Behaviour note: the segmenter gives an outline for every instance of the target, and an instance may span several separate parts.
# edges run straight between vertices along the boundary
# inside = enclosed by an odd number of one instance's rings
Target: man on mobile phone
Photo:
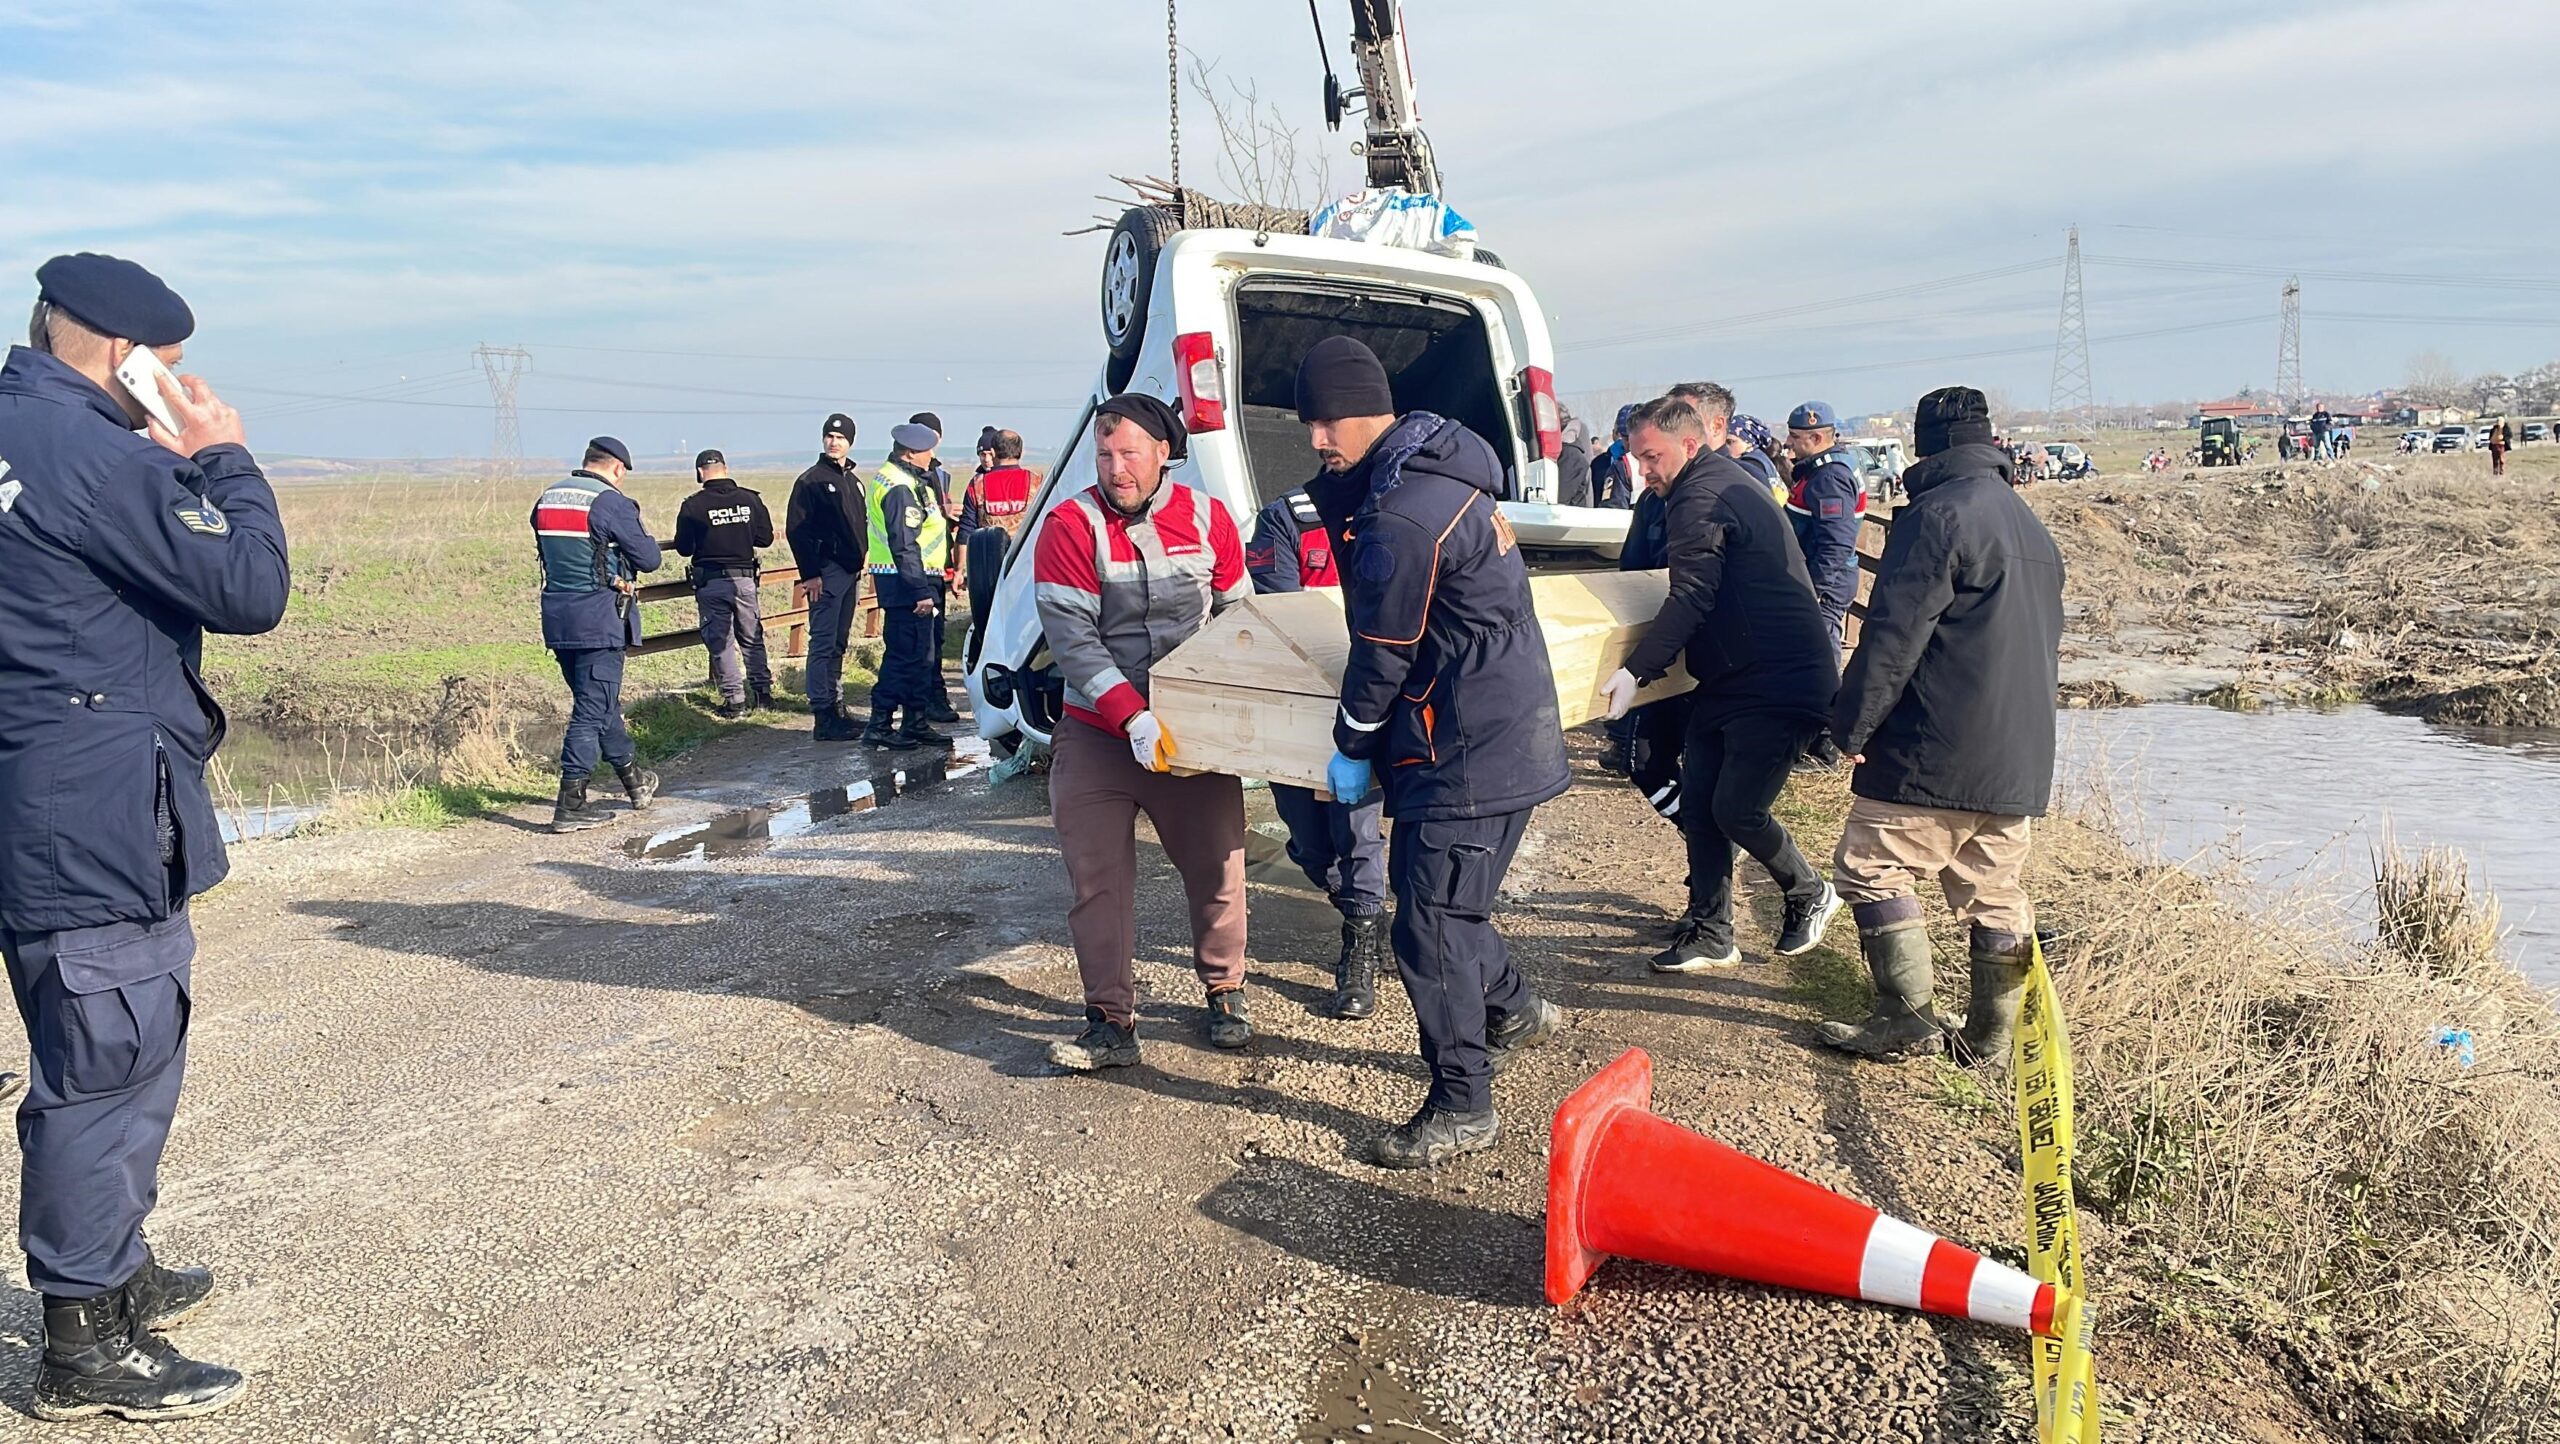
[[[185,1357],[157,1333],[207,1302],[211,1272],[156,1263],[143,1237],[184,1072],[195,942],[187,903],[222,880],[228,865],[203,773],[224,734],[224,717],[199,676],[203,633],[263,634],[281,621],[290,587],[285,538],[272,492],[246,447],[240,419],[200,378],[154,379],[175,427],[148,420],[146,408],[114,376],[144,346],[173,366],[194,326],[189,307],[153,274],[133,262],[87,253],[46,262],[27,344],[0,365],[0,576],[0,818],[0,941],[34,1066],[17,1124],[23,1159],[19,1230],[30,1284],[43,1297],[44,1345],[31,1408],[42,1420],[113,1414],[140,1421],[192,1417],[224,1407],[245,1387],[239,1372]]]

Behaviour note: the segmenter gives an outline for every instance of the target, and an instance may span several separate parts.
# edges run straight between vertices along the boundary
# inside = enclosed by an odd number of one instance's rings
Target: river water
[[[2238,855],[2253,879],[2272,886],[2304,888],[2343,902],[2370,924],[2371,855],[2386,831],[2401,848],[2450,847],[2470,859],[2475,880],[2497,893],[2510,958],[2530,977],[2560,988],[2560,732],[2447,728],[2366,707],[2235,712],[2197,705],[2152,705],[2116,710],[2063,712],[2061,719],[2061,783],[2067,799],[2102,789],[2138,836],[2175,860],[2207,851]]]

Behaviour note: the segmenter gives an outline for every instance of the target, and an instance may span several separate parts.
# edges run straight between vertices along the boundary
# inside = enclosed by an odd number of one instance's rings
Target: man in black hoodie
[[[1894,517],[1861,638],[1832,712],[1834,739],[1855,765],[1852,806],[1834,862],[1840,890],[1852,905],[1877,992],[1871,1014],[1861,1026],[1825,1022],[1821,1040],[1850,1053],[1886,1060],[1937,1054],[1952,1031],[1960,1058],[2000,1062],[2008,1055],[2031,953],[2033,918],[2021,877],[2032,819],[2046,811],[2054,767],[2056,686],[2064,565],[2053,539],[2011,485],[2012,464],[1992,440],[1987,403],[1978,390],[1951,386],[1922,397],[1915,414],[1917,463],[1905,477],[1909,500]],[[1970,1002],[1959,1032],[1935,1013],[1933,967],[1917,886],[1935,877],[1958,920],[1970,924]]]
[[[1338,751],[1327,776],[1336,802],[1354,808],[1380,783],[1391,828],[1387,875],[1397,906],[1389,938],[1416,1017],[1432,1084],[1420,1111],[1376,1142],[1373,1161],[1389,1168],[1426,1168],[1493,1146],[1500,1133],[1490,1082],[1511,1054],[1553,1036],[1563,1014],[1530,992],[1492,920],[1498,892],[1534,806],[1563,793],[1569,782],[1552,671],[1517,540],[1496,502],[1504,472],[1491,447],[1460,423],[1420,410],[1396,417],[1389,378],[1377,357],[1361,342],[1336,335],[1312,345],[1297,372],[1297,408],[1325,470],[1305,490],[1349,564],[1340,574],[1351,637],[1334,734]]]
[[[1823,726],[1837,682],[1837,657],[1790,526],[1764,483],[1722,453],[1733,402],[1723,387],[1706,387],[1704,412],[1683,399],[1666,397],[1641,407],[1629,421],[1628,453],[1644,476],[1673,475],[1665,506],[1670,588],[1665,604],[1626,663],[1603,687],[1611,719],[1624,715],[1638,688],[1663,676],[1682,654],[1697,685],[1683,743],[1680,822],[1689,854],[1689,908],[1670,945],[1650,960],[1656,972],[1689,974],[1739,963],[1731,916],[1736,844],[1765,866],[1786,899],[1776,952],[1791,957],[1816,946],[1841,901],[1770,811],[1799,757]]]
[[[858,739],[861,729],[842,711],[840,693],[841,670],[855,616],[859,587],[865,572],[868,525],[863,488],[849,453],[857,427],[848,414],[829,415],[822,430],[823,455],[796,480],[787,506],[785,534],[801,578],[794,597],[807,606],[809,636],[805,675],[816,740],[849,742]]]

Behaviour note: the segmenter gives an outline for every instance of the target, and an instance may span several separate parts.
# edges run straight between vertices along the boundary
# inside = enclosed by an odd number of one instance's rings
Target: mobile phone
[[[158,386],[158,378],[171,375],[166,366],[150,348],[136,344],[124,362],[115,367],[114,376],[157,423],[174,437],[183,429]]]

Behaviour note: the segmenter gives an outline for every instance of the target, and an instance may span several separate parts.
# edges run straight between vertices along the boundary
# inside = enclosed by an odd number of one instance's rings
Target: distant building
[[[2271,399],[2253,398],[2231,398],[2200,404],[2189,420],[2189,426],[2199,428],[2206,420],[2229,419],[2243,425],[2274,425],[2281,421],[2284,414],[2280,406]]]

